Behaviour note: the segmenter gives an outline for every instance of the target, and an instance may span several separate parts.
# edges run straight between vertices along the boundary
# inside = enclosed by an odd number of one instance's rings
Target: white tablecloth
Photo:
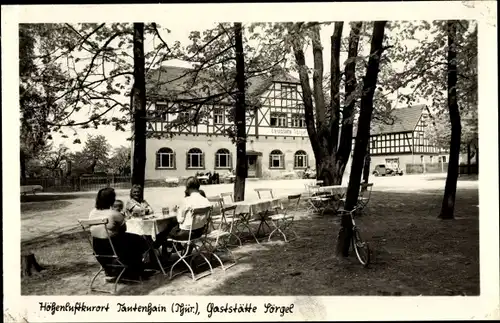
[[[281,198],[277,197],[275,198],[263,199],[243,201],[235,202],[230,205],[237,205],[235,212],[237,214],[250,214],[253,218],[260,213],[265,211],[269,211],[277,207],[281,207]]]
[[[169,215],[164,217],[162,214],[155,214],[155,218],[151,219],[146,219],[136,218],[128,219],[126,223],[127,227],[127,232],[133,233],[138,235],[151,236],[154,241],[157,234],[165,230],[169,224],[176,218],[176,214],[171,212]]]
[[[339,195],[343,197],[346,193],[347,189],[347,186],[341,185],[336,185],[332,186],[323,186],[319,188],[320,192],[327,192],[333,195]]]

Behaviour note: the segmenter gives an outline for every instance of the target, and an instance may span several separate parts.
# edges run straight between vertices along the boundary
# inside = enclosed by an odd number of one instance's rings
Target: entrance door
[[[248,165],[248,177],[256,177],[257,175],[257,156],[253,155],[249,155],[248,157],[247,155]]]

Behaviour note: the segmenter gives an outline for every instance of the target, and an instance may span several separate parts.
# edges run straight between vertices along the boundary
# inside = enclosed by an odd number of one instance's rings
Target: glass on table
[[[163,207],[162,210],[162,215],[164,216],[168,216],[170,212],[170,208],[168,207]]]

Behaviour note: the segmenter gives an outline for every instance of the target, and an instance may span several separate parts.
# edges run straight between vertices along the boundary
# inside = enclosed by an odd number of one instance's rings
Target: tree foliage
[[[74,153],[70,156],[73,163],[72,169],[76,172],[78,170],[83,173],[106,172],[108,171],[108,167],[109,155],[111,147],[105,136],[101,135],[93,136],[89,134],[82,150]]]
[[[117,130],[125,131],[125,127],[130,121],[130,103],[125,98],[129,96],[133,79],[133,24],[125,23],[85,23],[81,24],[35,24],[23,25],[19,28],[23,34],[29,34],[24,43],[33,50],[26,52],[25,59],[21,61],[26,72],[26,79],[33,83],[45,85],[45,109],[41,109],[42,104],[38,101],[36,120],[42,130],[60,132],[65,136],[65,128],[72,129],[75,135],[78,128],[96,128],[100,125],[112,125]],[[154,49],[145,55],[146,72],[173,57],[169,54],[179,45],[174,43],[171,47],[158,39],[163,39],[158,24],[150,23],[145,26],[145,38],[155,43]],[[170,32],[164,28],[163,32]]]
[[[121,146],[115,148],[108,162],[108,168],[111,172],[115,174],[126,175],[130,174],[131,167],[131,151],[130,147]]]

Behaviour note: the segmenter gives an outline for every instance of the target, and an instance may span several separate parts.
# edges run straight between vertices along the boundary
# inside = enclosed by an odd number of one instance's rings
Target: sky
[[[54,145],[64,144],[72,151],[77,151],[81,150],[88,135],[104,135],[113,147],[124,146],[130,146],[131,142],[126,139],[130,136],[130,126],[126,127],[127,132],[116,131],[113,126],[100,126],[97,128],[84,129],[76,128],[74,131],[67,129],[64,134],[69,138],[64,138],[60,133],[52,133]],[[216,23],[203,21],[170,20],[168,23],[156,22],[162,27],[161,36],[168,44],[172,44],[176,41],[180,41],[183,46],[191,43],[188,37],[191,31],[197,30],[201,31],[215,27]],[[323,46],[323,60],[325,73],[329,73],[330,63],[330,38],[333,32],[334,25],[323,25],[320,33]],[[154,46],[158,44],[159,40],[146,39],[145,44],[145,53],[153,50]],[[82,109],[75,117],[75,121],[83,121],[88,119],[88,109]],[[309,47],[305,51],[307,67],[313,67],[312,49]],[[190,67],[189,63],[177,60],[173,60],[164,63],[163,65]],[[350,31],[349,22],[344,22],[343,37],[347,37]],[[365,43],[363,56],[369,54],[369,45]],[[340,59],[342,63],[346,59],[347,53],[342,52]],[[75,138],[79,138],[82,144],[73,144]],[[123,97],[122,102],[129,102],[129,97]],[[110,115],[121,113],[117,111],[112,111]],[[164,30],[167,28],[170,30],[170,33]],[[410,48],[416,44],[409,44]],[[294,76],[299,77],[296,73]]]

